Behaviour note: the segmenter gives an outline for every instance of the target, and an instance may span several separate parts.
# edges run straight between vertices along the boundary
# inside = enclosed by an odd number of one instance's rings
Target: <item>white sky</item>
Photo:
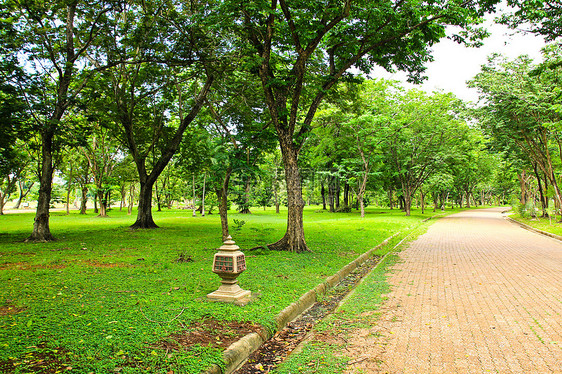
[[[524,54],[530,56],[536,63],[542,60],[540,50],[545,44],[543,38],[529,34],[516,33],[504,26],[487,22],[487,29],[492,35],[484,40],[484,45],[479,48],[467,48],[450,40],[445,39],[434,46],[434,61],[427,65],[426,75],[428,78],[420,87],[408,84],[407,87],[417,87],[429,92],[437,90],[454,93],[458,97],[466,101],[476,102],[479,97],[476,89],[467,87],[466,82],[474,77],[480,70],[481,65],[486,64],[488,56],[495,52],[500,53],[510,58],[514,58]],[[405,73],[399,73],[391,74],[380,68],[371,76],[397,80],[405,82]]]

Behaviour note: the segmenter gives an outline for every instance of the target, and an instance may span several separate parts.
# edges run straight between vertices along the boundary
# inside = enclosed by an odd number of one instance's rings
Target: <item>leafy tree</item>
[[[51,196],[54,157],[68,135],[64,117],[68,109],[73,106],[86,81],[103,66],[94,67],[87,57],[95,55],[94,47],[107,31],[108,15],[113,6],[105,1],[51,1],[53,2],[4,0],[1,8],[10,12],[15,39],[2,39],[3,48],[10,43],[20,57],[19,64],[27,73],[26,79],[17,81],[34,123],[34,129],[41,137],[41,151],[40,184],[37,209],[33,231],[28,240],[35,241],[47,241],[53,239],[49,226],[49,203]]]
[[[110,194],[113,187],[113,172],[122,157],[122,150],[117,142],[111,135],[107,128],[103,128],[99,123],[91,122],[91,126],[94,131],[85,146],[81,147],[81,151],[86,159],[87,159],[95,188],[95,194],[99,204],[100,209],[99,214],[100,217],[107,217],[107,212]]]
[[[222,77],[217,82],[215,90],[207,98],[206,107],[208,132],[213,138],[213,145],[211,154],[212,164],[210,172],[211,184],[217,195],[221,220],[223,239],[227,237],[229,232],[227,212],[229,185],[234,174],[243,181],[243,191],[240,195],[239,206],[244,206],[249,213],[250,201],[250,189],[252,180],[258,173],[257,166],[267,152],[273,149],[273,135],[267,128],[270,120],[263,103],[263,95],[258,84],[252,76],[236,68],[232,73]]]
[[[400,94],[391,116],[387,117],[387,122],[381,130],[382,149],[386,156],[386,163],[392,167],[395,177],[400,182],[405,213],[409,216],[413,196],[433,172],[443,167],[457,140],[466,130],[461,122],[454,117],[453,109],[457,104],[458,100],[451,94],[436,93],[429,95],[417,90],[412,90]]]
[[[508,0],[507,4],[515,10],[511,13],[506,13],[499,18],[500,22],[509,26],[514,29],[524,26],[527,31],[544,36],[547,41],[553,41],[562,35],[562,7],[556,2],[541,0]]]
[[[494,54],[490,59],[488,65],[482,67],[482,71],[471,81],[471,85],[478,88],[484,105],[478,112],[480,123],[484,130],[488,134],[498,143],[517,148],[543,173],[553,190],[554,197],[558,210],[562,205],[562,197],[556,174],[557,162],[556,156],[562,157],[562,153],[558,151],[562,145],[562,129],[560,125],[560,113],[558,99],[560,94],[559,81],[562,67],[555,67],[536,74],[530,74],[535,67],[530,59],[524,56],[511,61]],[[560,61],[560,47],[552,47],[544,52],[546,63]]]
[[[221,53],[227,50],[221,43],[227,42],[217,34],[221,32],[208,20],[209,13],[213,11],[213,4],[191,3],[188,8],[179,3],[171,3],[164,1],[130,2],[118,11],[116,17],[119,21],[103,54],[116,67],[107,71],[104,82],[99,82],[98,87],[109,86],[105,99],[118,126],[115,130],[118,137],[127,148],[136,165],[140,183],[139,202],[137,219],[132,228],[157,228],[152,217],[152,191],[154,185],[180,145],[186,130],[195,119],[202,107],[219,69],[223,63]]]
[[[466,28],[477,22],[484,13],[492,10],[496,1],[450,1],[422,3],[415,1],[356,1],[348,0],[328,3],[318,0],[304,2],[284,0],[265,1],[224,1],[221,14],[231,14],[236,18],[232,26],[238,35],[245,53],[253,55],[249,62],[249,68],[259,76],[273,124],[277,134],[283,157],[288,195],[288,208],[287,233],[277,242],[269,246],[273,249],[299,252],[308,251],[304,235],[303,214],[304,202],[300,183],[299,154],[310,131],[313,118],[327,92],[343,77],[349,77],[349,70],[354,67],[368,73],[375,64],[391,70],[395,68],[409,72],[413,81],[419,81],[424,69],[423,64],[430,59],[430,46],[445,36],[445,25],[456,25]],[[453,37],[459,41],[469,41],[465,36],[459,34]]]

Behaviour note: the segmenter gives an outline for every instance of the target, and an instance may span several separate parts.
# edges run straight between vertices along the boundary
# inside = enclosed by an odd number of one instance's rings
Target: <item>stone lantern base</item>
[[[244,305],[250,301],[251,295],[251,291],[244,290],[237,284],[232,284],[228,285],[223,283],[219,288],[219,289],[207,295],[207,298],[212,301],[227,302]]]

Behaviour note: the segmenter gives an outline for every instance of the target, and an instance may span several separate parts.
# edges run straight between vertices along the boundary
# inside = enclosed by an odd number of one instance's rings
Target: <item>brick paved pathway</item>
[[[527,231],[503,219],[499,209],[487,209],[456,214],[438,221],[422,236],[400,255],[403,261],[395,265],[389,279],[393,289],[372,328],[359,331],[349,345],[349,352],[356,358],[348,373],[487,373],[562,373],[562,243]]]

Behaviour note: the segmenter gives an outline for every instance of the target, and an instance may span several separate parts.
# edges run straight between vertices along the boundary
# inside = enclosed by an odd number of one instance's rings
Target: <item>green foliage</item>
[[[536,218],[537,216],[538,210],[534,202],[532,201],[528,201],[527,203],[523,204],[517,204],[517,210],[520,215],[525,218]]]

